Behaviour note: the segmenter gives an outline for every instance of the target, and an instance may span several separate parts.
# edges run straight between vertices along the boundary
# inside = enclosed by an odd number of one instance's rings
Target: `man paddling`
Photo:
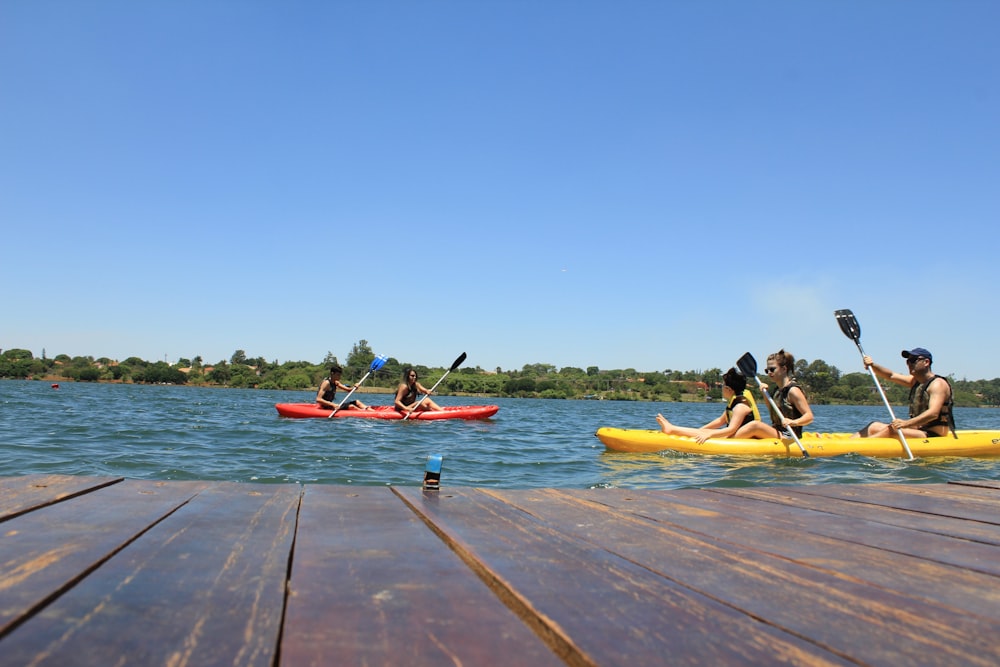
[[[316,402],[319,406],[327,408],[331,410],[350,409],[355,409],[366,410],[371,408],[357,400],[353,400],[345,405],[339,406],[335,401],[337,388],[346,391],[351,391],[353,387],[348,387],[341,382],[342,368],[337,365],[332,365],[329,370],[329,377],[323,380],[317,392]],[[353,388],[354,390],[360,385],[355,384]]]
[[[911,350],[903,350],[900,355],[906,359],[909,374],[896,373],[885,367],[874,363],[869,355],[863,356],[864,364],[878,376],[910,389],[909,404],[909,420],[896,418],[889,424],[875,421],[861,429],[854,437],[895,437],[898,431],[908,438],[926,438],[947,436],[949,429],[954,430],[953,411],[953,394],[951,386],[947,379],[931,372],[932,354],[925,348],[918,347]]]

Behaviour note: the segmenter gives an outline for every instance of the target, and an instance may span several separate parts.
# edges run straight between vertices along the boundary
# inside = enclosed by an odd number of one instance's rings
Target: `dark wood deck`
[[[765,664],[1000,665],[1000,482],[933,485],[849,485],[661,491],[442,488],[438,493],[407,488],[143,481],[59,476],[0,477],[0,665],[561,665]]]

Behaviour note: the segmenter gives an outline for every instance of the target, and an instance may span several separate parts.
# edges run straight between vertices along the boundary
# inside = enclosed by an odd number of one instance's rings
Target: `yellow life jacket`
[[[752,411],[753,420],[760,421],[760,414],[757,407],[756,403],[749,389],[744,389],[743,396],[747,399]]]

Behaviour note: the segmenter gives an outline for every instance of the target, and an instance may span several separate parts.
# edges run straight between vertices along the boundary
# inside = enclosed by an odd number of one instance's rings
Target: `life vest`
[[[743,394],[751,408],[752,413],[754,421],[760,421],[761,417],[757,405],[753,396],[749,389],[744,389]]]
[[[335,402],[336,390],[336,384],[331,380],[326,380],[329,382],[329,386],[323,394],[322,399],[329,402]]]
[[[742,422],[736,427],[739,428],[749,422],[760,418],[755,405],[751,396],[749,399],[744,395],[739,395],[733,397],[727,405],[725,411],[727,424],[732,424],[733,412],[736,405],[743,404],[751,408],[751,413],[745,416]]]
[[[803,415],[788,398],[791,389],[795,387],[802,389],[793,379],[791,382],[776,391],[772,397],[782,416],[789,420],[797,419]],[[801,437],[803,428],[800,426],[793,426],[792,428],[796,435]],[[776,423],[774,428],[778,429]]]
[[[938,426],[946,426],[957,439],[953,410],[954,401],[953,389],[946,377],[935,375],[924,383],[915,383],[911,388],[909,396],[909,414],[910,418],[920,414],[928,409],[930,396],[929,391],[929,385],[939,378],[945,381],[949,388],[949,395],[936,418],[932,421],[920,427],[925,431]]]
[[[407,393],[400,399],[403,404],[408,406],[416,402],[418,393],[415,387],[407,384]]]

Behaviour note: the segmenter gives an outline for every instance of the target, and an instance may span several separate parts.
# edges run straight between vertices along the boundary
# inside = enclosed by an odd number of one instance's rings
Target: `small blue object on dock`
[[[423,486],[423,490],[439,490],[440,486],[440,480],[442,465],[442,455],[437,455],[433,454],[428,456],[425,471]]]

